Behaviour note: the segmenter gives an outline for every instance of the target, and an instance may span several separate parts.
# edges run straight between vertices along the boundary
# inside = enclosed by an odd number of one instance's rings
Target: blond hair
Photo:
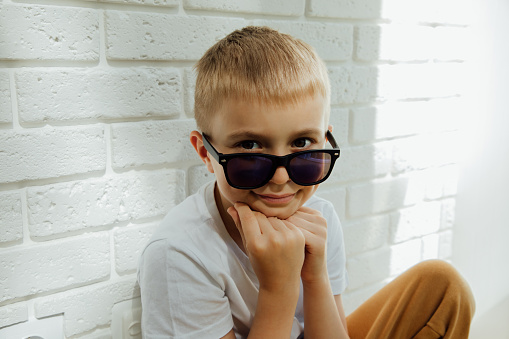
[[[198,62],[195,68],[197,75],[195,94],[195,116],[198,128],[203,131],[208,132],[210,118],[221,106],[223,102],[231,99],[249,101],[257,101],[264,104],[278,105],[295,104],[302,100],[304,96],[320,94],[325,100],[326,114],[329,114],[330,94],[330,86],[326,66],[310,45],[289,35],[280,33],[268,27],[260,27],[250,26],[233,32],[212,46]]]

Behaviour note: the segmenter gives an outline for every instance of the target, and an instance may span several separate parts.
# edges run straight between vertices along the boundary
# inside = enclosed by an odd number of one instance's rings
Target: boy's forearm
[[[268,291],[261,289],[258,296],[258,301],[255,316],[249,334],[248,339],[267,338],[289,338],[291,333],[295,311],[299,295],[299,283],[290,285],[284,291]]]
[[[304,311],[305,339],[342,339],[349,338],[347,331],[342,321],[332,292],[327,274],[325,274],[321,277],[313,282],[304,283]]]

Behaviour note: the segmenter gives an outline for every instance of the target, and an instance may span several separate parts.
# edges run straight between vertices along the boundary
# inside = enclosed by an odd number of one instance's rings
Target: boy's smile
[[[311,149],[319,149],[324,147],[328,119],[325,109],[325,101],[320,95],[312,97],[306,97],[298,103],[278,106],[261,104],[255,102],[231,101],[225,102],[221,109],[211,118],[209,136],[211,144],[221,153],[227,154],[236,153],[263,153],[281,156],[300,151]],[[260,212],[269,217],[277,217],[281,219],[285,219],[292,215],[309,199],[316,190],[318,185],[310,186],[300,186],[291,181],[285,168],[279,166],[270,181],[264,186],[254,189],[237,189],[230,186],[226,180],[222,166],[208,154],[204,160],[210,172],[215,173],[217,182],[216,193],[216,202],[225,223],[229,223],[230,217],[225,211],[236,202],[246,203],[252,209]]]

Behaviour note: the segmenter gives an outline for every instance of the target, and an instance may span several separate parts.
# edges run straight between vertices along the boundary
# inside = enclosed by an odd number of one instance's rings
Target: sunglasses
[[[295,183],[302,186],[309,186],[318,184],[326,180],[332,171],[335,161],[340,157],[340,150],[335,140],[330,131],[327,131],[326,136],[333,149],[315,149],[292,153],[284,156],[277,156],[268,154],[256,153],[245,153],[223,154],[218,152],[211,144],[205,134],[202,134],[205,148],[219,164],[223,167],[226,179],[229,185],[238,189],[253,189],[261,187],[268,183],[274,175],[277,168],[283,166],[286,170],[291,180]]]

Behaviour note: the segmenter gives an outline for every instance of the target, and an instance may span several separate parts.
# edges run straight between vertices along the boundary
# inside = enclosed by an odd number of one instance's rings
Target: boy
[[[347,281],[342,233],[339,221],[331,204],[313,195],[320,183],[327,179],[339,154],[329,121],[330,87],[325,66],[311,47],[303,42],[265,27],[247,27],[229,35],[212,47],[198,62],[195,98],[195,116],[199,130],[191,133],[190,140],[196,151],[216,180],[206,185],[167,215],[142,254],[139,271],[143,311],[142,324],[144,338],[304,338],[328,338],[369,337],[410,337],[422,331],[442,303],[434,303],[420,321],[414,318],[416,312],[405,311],[411,324],[387,331],[387,321],[400,319],[405,306],[415,300],[414,295],[424,295],[425,291],[417,286],[408,292],[407,303],[394,308],[400,301],[390,299],[400,295],[389,287],[410,284],[413,278],[420,281],[422,268],[412,271],[388,286],[389,291],[376,296],[348,320],[354,325],[348,327],[341,300]],[[440,271],[444,286],[452,286],[460,292],[449,305],[469,293],[447,264],[432,263],[426,272]],[[471,316],[472,307],[468,304],[460,308],[446,306],[447,314],[460,314],[456,318],[442,315],[447,330]],[[433,335],[443,335],[434,326]],[[446,300],[442,294],[432,300]],[[466,334],[462,326],[456,333]]]

